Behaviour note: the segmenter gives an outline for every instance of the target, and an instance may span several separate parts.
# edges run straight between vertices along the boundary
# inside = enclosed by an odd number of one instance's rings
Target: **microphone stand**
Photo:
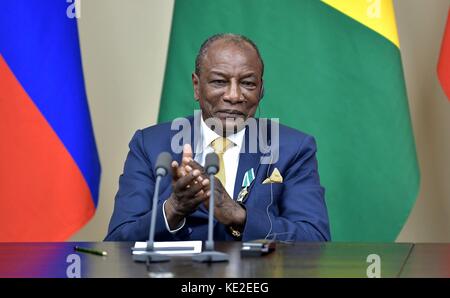
[[[214,200],[214,185],[215,187],[214,175],[219,171],[219,166],[217,154],[213,153],[209,153],[206,157],[205,167],[206,165],[206,171],[209,175],[211,190],[209,206],[208,223],[208,238],[206,242],[204,251],[199,254],[193,256],[192,260],[196,262],[205,262],[209,263],[216,262],[228,262],[229,258],[228,254],[220,252],[214,250],[213,229]]]
[[[165,262],[170,260],[169,256],[157,253],[154,247],[154,239],[156,219],[158,197],[160,182],[163,176],[167,175],[168,171],[164,166],[157,167],[159,166],[157,165],[163,163],[164,159],[169,160],[169,166],[171,157],[167,152],[168,156],[161,156],[166,153],[161,153],[158,157],[156,172],[156,180],[154,192],[153,196],[151,216],[151,222],[149,232],[149,239],[147,242],[147,246],[144,248],[133,249],[133,251],[144,251],[139,254],[133,254],[133,260],[137,262],[145,262],[149,263],[154,262]]]

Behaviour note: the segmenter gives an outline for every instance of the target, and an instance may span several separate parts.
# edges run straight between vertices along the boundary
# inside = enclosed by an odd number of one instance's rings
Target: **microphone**
[[[154,239],[156,220],[157,206],[159,190],[160,182],[162,178],[166,176],[169,172],[170,166],[172,160],[172,156],[167,152],[163,152],[158,155],[155,167],[156,179],[152,203],[151,220],[149,231],[149,238],[147,242],[147,246],[144,248],[144,252],[141,254],[133,255],[133,260],[140,262],[164,262],[170,260],[169,256],[159,254],[155,251],[154,246]],[[133,249],[136,250],[143,250],[141,249]]]
[[[219,170],[219,166],[220,162],[217,154],[215,153],[209,153],[211,154],[207,154],[205,158],[205,169],[207,174],[209,175],[213,175],[217,174]]]
[[[227,254],[220,252],[214,250],[213,229],[214,202],[214,176],[219,170],[219,164],[220,164],[218,156],[216,153],[208,153],[205,158],[205,165],[204,167],[206,172],[209,176],[210,184],[210,199],[209,203],[208,226],[208,238],[205,244],[205,248],[203,252],[192,257],[193,261],[200,262],[206,262],[210,263],[215,262],[226,262],[229,260],[229,256]]]

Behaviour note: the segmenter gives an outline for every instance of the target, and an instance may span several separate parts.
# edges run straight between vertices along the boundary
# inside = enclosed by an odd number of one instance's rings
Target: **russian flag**
[[[66,240],[92,217],[97,205],[101,170],[88,108],[83,76],[76,18],[70,18],[67,14],[70,3],[64,0],[31,1],[27,0],[2,1],[0,12],[0,215],[0,241],[57,241]]]
[[[445,93],[450,102],[450,9],[449,7],[446,26],[444,32],[440,53],[437,70],[438,78]]]

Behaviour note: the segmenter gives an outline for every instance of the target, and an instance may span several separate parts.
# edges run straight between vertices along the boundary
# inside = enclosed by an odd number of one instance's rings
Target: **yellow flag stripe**
[[[399,42],[396,25],[394,9],[393,4],[391,0],[321,0],[325,3],[352,18],[371,29],[377,32],[389,40],[399,48]]]

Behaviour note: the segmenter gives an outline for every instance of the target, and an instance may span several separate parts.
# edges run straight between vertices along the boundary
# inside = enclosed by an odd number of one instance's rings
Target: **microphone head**
[[[172,158],[171,154],[167,152],[163,152],[158,155],[155,167],[156,174],[157,176],[161,176],[163,177],[167,175],[171,166]]]
[[[217,154],[213,152],[208,154],[207,154],[205,158],[205,165],[204,167],[207,174],[209,175],[213,174],[214,176],[219,170],[219,158]]]

